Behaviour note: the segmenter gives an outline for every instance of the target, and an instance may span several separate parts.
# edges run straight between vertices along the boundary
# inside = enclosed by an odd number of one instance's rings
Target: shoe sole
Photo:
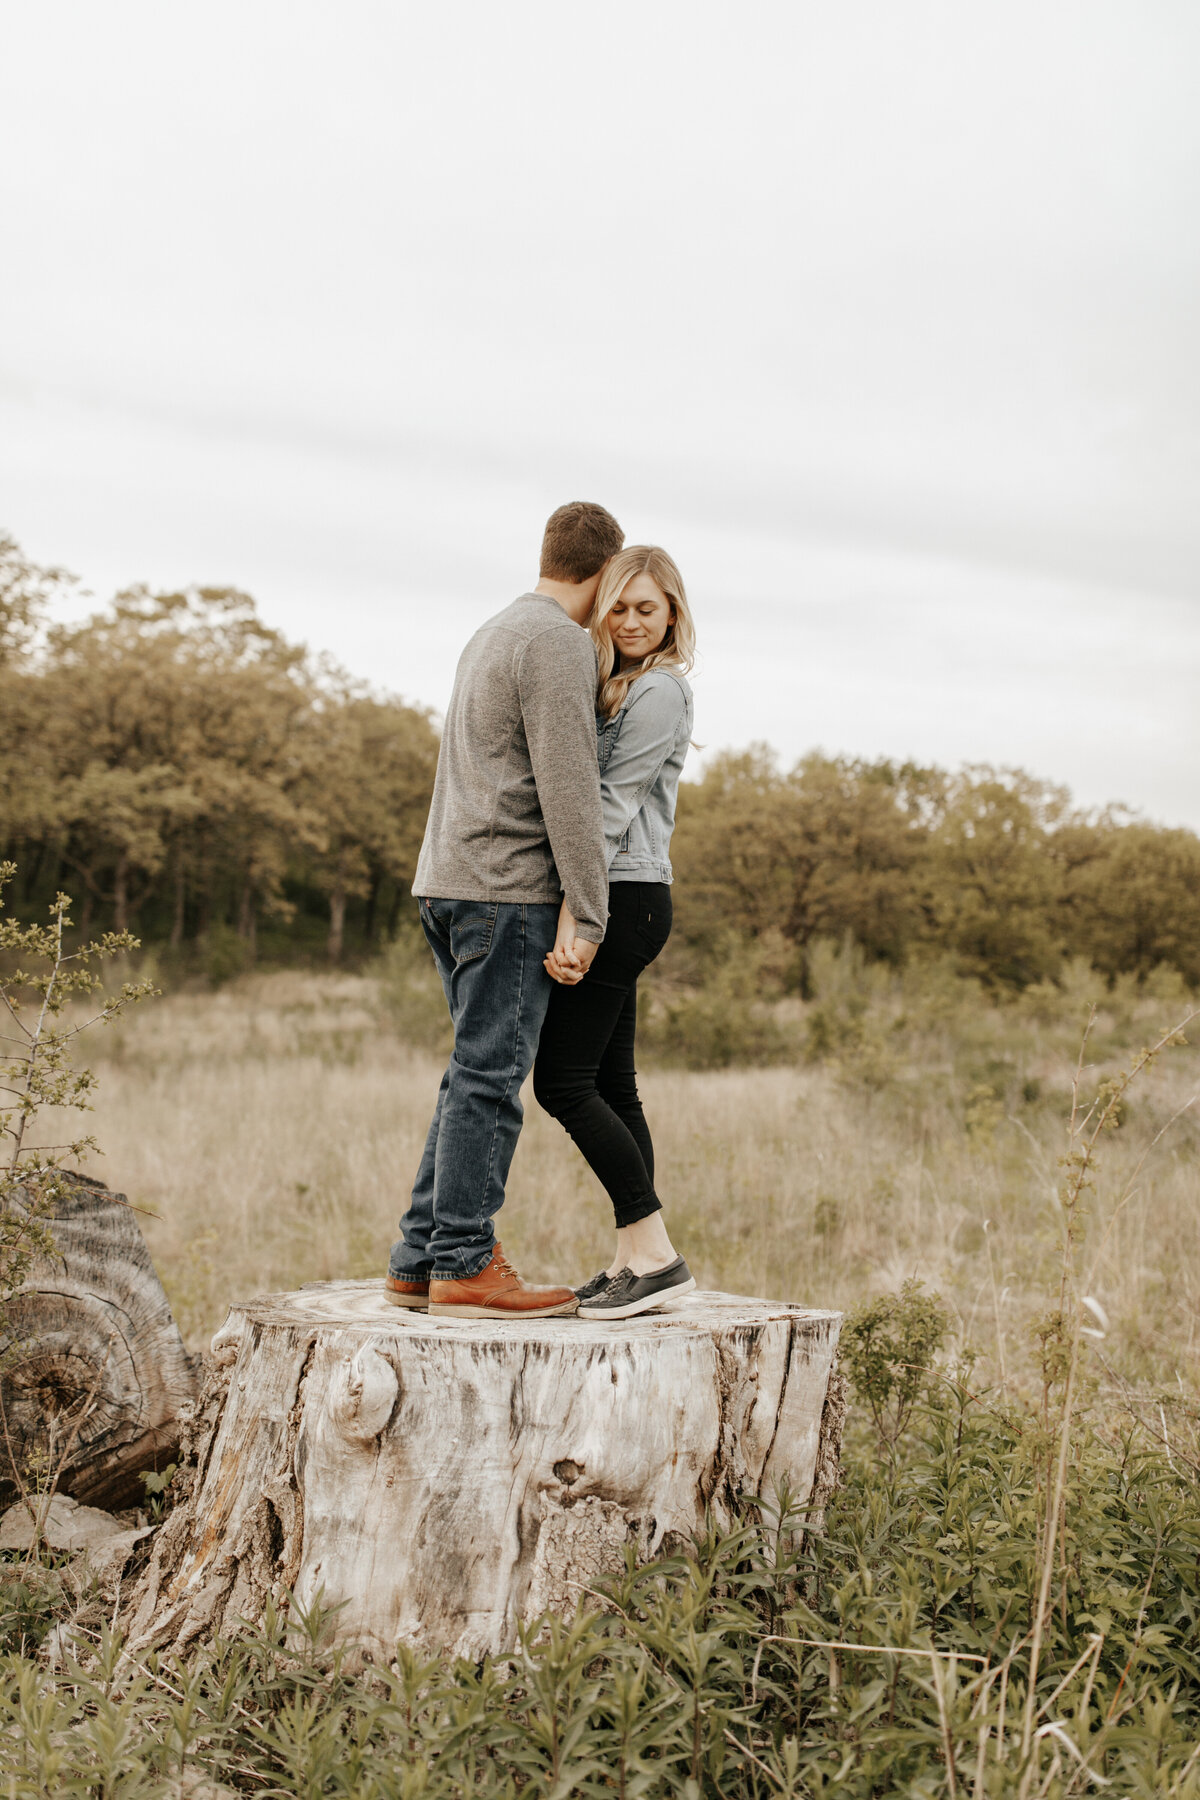
[[[384,1297],[391,1304],[401,1308],[413,1310],[428,1310],[428,1297],[414,1297],[397,1294],[385,1288]]]
[[[522,1320],[574,1314],[578,1309],[579,1302],[573,1296],[570,1301],[546,1307],[510,1310],[476,1304],[430,1303],[428,1310],[431,1316],[509,1320]]]
[[[686,1282],[644,1297],[619,1308],[600,1310],[581,1305],[579,1309],[579,1317],[602,1320],[620,1320],[651,1310],[696,1289],[696,1280],[690,1277]]]

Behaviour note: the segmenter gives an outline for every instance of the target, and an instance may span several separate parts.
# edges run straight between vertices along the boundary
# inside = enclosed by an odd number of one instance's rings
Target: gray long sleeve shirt
[[[556,904],[564,894],[583,939],[601,942],[607,921],[607,871],[595,729],[596,661],[591,640],[552,597],[530,593],[522,596],[476,631],[461,655],[444,727],[431,806],[413,888],[415,895],[431,898]]]

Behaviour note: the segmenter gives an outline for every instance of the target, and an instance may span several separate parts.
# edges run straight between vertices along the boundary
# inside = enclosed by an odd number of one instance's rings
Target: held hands
[[[564,899],[561,906],[555,945],[544,961],[544,966],[553,979],[563,985],[575,985],[583,978],[595,955],[598,945],[576,935],[576,922]]]

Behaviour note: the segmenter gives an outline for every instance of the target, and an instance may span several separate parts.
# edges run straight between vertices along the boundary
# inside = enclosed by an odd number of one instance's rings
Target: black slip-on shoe
[[[606,1270],[602,1270],[582,1286],[575,1290],[576,1297],[582,1303],[589,1301],[604,1291],[612,1279]]]
[[[579,1317],[602,1319],[622,1319],[654,1309],[695,1289],[696,1283],[681,1255],[664,1268],[639,1277],[628,1268],[621,1270],[595,1298],[580,1303]]]

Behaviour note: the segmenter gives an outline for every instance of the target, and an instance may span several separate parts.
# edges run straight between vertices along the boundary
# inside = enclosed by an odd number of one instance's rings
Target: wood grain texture
[[[52,1450],[52,1431],[62,1445],[89,1392],[96,1391],[59,1484],[62,1491],[92,1505],[112,1510],[144,1499],[140,1472],[167,1464],[178,1443],[180,1410],[195,1399],[196,1371],[179,1334],[135,1215],[124,1199],[98,1181],[72,1175],[48,1222],[58,1253],[35,1263],[26,1282],[7,1305],[10,1337],[0,1341],[7,1354],[0,1380],[0,1402],[7,1433],[0,1432],[0,1501],[15,1496],[12,1460],[23,1468]]]
[[[782,1480],[802,1502],[836,1470],[840,1412],[821,1434],[840,1315],[716,1293],[696,1293],[663,1312],[617,1323],[570,1318],[505,1322],[434,1319],[388,1306],[378,1281],[328,1283],[235,1306],[213,1343],[213,1363],[197,1414],[193,1490],[165,1527],[126,1619],[135,1646],[175,1646],[231,1630],[287,1591],[337,1607],[335,1636],[387,1657],[399,1640],[477,1657],[513,1647],[518,1621],[547,1609],[572,1610],[582,1587],[621,1562],[627,1542],[645,1556],[686,1541],[702,1526],[706,1508],[726,1522],[742,1493],[767,1494]]]

